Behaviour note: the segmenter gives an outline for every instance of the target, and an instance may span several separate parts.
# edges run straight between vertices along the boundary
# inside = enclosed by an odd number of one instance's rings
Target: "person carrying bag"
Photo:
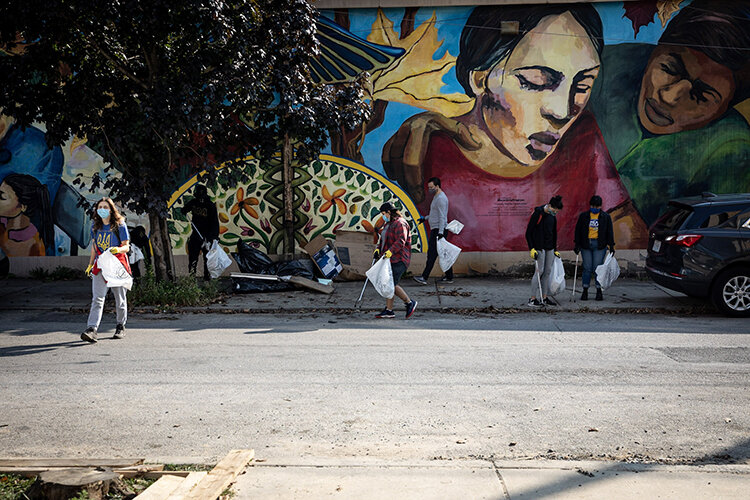
[[[129,278],[132,287],[132,274],[127,255],[130,249],[129,241],[130,237],[123,217],[119,212],[111,199],[105,197],[97,202],[91,231],[92,237],[92,251],[86,273],[92,280],[92,301],[86,329],[81,335],[82,340],[92,343],[96,343],[98,339],[98,331],[102,316],[106,295],[110,288],[115,298],[117,324],[113,338],[120,339],[124,337],[127,318],[127,300],[126,295],[129,288],[127,278]],[[117,287],[107,282],[105,274],[99,266],[99,260],[104,253],[108,253],[110,257],[114,257],[121,265],[121,269],[117,268],[117,263],[107,262],[107,274],[112,279],[123,279],[122,284],[118,281]]]

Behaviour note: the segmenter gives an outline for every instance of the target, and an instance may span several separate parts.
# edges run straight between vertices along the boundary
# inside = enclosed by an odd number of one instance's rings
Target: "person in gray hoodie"
[[[430,207],[430,212],[425,216],[419,219],[420,224],[427,221],[430,227],[430,233],[428,243],[427,261],[423,273],[419,276],[415,276],[413,280],[425,286],[438,255],[437,250],[437,241],[445,237],[445,230],[447,222],[449,203],[447,196],[442,190],[440,179],[436,177],[433,177],[428,180],[427,185],[428,190],[433,196]],[[453,283],[453,271],[451,267],[439,281],[443,283]]]

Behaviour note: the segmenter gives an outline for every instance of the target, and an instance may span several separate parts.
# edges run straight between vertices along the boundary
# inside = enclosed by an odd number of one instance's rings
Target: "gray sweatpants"
[[[549,290],[549,285],[551,280],[552,268],[554,261],[554,250],[539,250],[539,254],[536,261],[538,268],[541,273],[541,285],[543,297],[547,295]],[[531,297],[543,298],[539,296],[539,276],[535,271],[531,284]]]
[[[126,296],[127,290],[123,287],[116,287],[108,288],[101,272],[92,277],[92,302],[90,312],[87,323],[88,327],[98,328],[102,315],[107,291],[111,289],[115,298],[117,322],[119,324],[125,325],[127,318],[127,301]]]

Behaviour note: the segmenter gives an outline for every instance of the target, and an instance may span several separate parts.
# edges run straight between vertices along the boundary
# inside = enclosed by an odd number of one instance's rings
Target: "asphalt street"
[[[86,318],[57,312],[2,312],[0,340],[0,448],[5,456],[143,456],[158,461],[211,462],[234,448],[254,448],[258,459],[274,463],[311,464],[349,457],[361,460],[434,461],[544,457],[689,463],[693,461],[750,463],[750,321],[709,316],[614,315],[594,314],[510,314],[484,318],[420,313],[410,320],[370,320],[371,313],[355,316],[279,317],[268,315],[183,314],[132,318],[125,340],[110,340],[112,325],[105,323],[101,342],[92,346],[77,339]]]

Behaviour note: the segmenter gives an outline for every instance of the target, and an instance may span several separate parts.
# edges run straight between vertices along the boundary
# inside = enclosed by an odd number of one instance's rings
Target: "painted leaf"
[[[667,24],[672,15],[680,9],[680,4],[685,0],[658,0],[657,5],[658,15],[662,25],[662,27],[666,27]]]
[[[446,51],[442,58],[434,59],[435,54],[444,42],[438,40],[438,31],[436,27],[436,15],[434,11],[430,19],[423,23],[404,39],[400,39],[394,29],[394,23],[385,14],[382,9],[378,9],[377,17],[372,26],[372,32],[368,37],[368,41],[384,45],[389,45],[406,49],[405,54],[386,68],[374,72],[371,78],[372,84],[371,97],[375,99],[398,102],[441,113],[446,116],[457,116],[470,111],[473,104],[473,99],[462,93],[443,94],[441,90],[444,84],[442,78],[455,66],[456,58]]]
[[[630,20],[632,24],[634,32],[634,39],[636,38],[641,27],[649,24],[654,21],[654,17],[657,12],[657,5],[655,0],[641,0],[640,1],[626,2],[623,5],[624,13],[623,18],[626,18]]]

